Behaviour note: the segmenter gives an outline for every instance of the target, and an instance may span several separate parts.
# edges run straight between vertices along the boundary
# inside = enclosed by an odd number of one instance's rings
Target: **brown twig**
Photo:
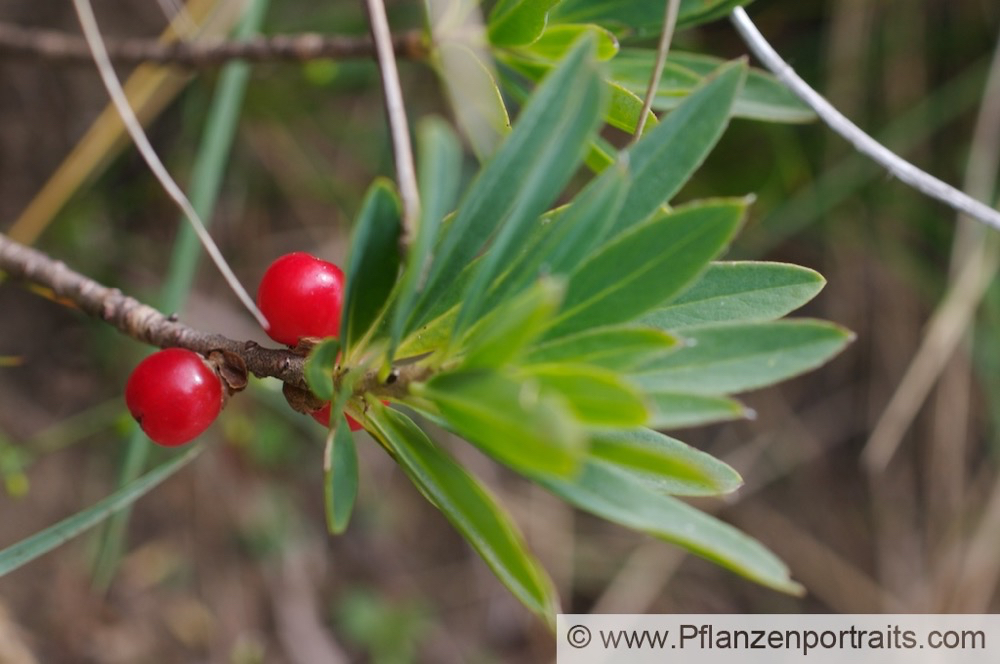
[[[326,58],[339,60],[376,57],[374,42],[369,36],[322,35],[314,32],[254,38],[242,41],[211,39],[194,42],[163,43],[154,39],[132,38],[105,41],[109,56],[113,61],[124,64],[159,63],[193,68],[217,66],[234,59],[256,62],[288,61],[299,62]],[[48,60],[90,63],[92,59],[85,40],[77,35],[47,29],[29,28],[0,21],[0,55],[42,58]],[[428,51],[423,32],[415,30],[393,35],[392,46],[397,56],[410,59],[424,59]]]
[[[82,311],[106,322],[133,339],[158,347],[183,347],[206,355],[215,350],[228,351],[242,358],[248,370],[259,377],[273,377],[291,385],[304,386],[305,356],[290,350],[267,348],[250,341],[236,341],[222,335],[208,333],[192,328],[129,296],[114,288],[110,288],[74,271],[65,264],[39,251],[16,242],[0,232],[0,270],[12,279],[34,283],[51,290],[55,297],[72,303]],[[354,390],[356,394],[368,393],[397,398],[405,395],[410,382],[426,380],[430,370],[419,364],[408,364],[394,371],[388,380],[380,381],[376,371],[368,372],[357,381]]]

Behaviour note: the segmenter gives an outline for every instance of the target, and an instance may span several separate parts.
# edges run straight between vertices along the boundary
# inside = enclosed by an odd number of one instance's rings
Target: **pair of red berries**
[[[125,392],[127,408],[153,442],[166,446],[182,445],[198,436],[210,426],[221,410],[225,396],[221,380],[213,367],[198,354],[186,349],[172,348],[156,352],[142,361],[131,374]],[[344,279],[343,272],[335,265],[302,252],[281,256],[268,267],[258,288],[258,306],[271,326],[266,332],[274,340],[294,348],[302,337],[324,338],[339,335]],[[310,414],[325,427],[329,424],[330,408],[329,404]],[[360,429],[361,425],[348,415],[348,423],[352,431]]]

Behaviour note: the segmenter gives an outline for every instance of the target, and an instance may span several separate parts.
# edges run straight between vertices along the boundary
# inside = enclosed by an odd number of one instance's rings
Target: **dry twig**
[[[324,35],[314,32],[253,38],[243,41],[231,41],[223,39],[166,43],[153,39],[140,38],[106,39],[106,49],[111,60],[121,64],[160,63],[192,68],[213,67],[235,59],[256,63],[271,62],[302,62],[324,58],[338,60],[376,57],[375,45],[369,36]],[[91,63],[92,57],[85,40],[79,36],[55,30],[28,28],[0,21],[0,55],[39,58],[52,61]],[[410,31],[391,36],[391,45],[398,58],[421,59],[427,56],[427,46],[421,31]]]

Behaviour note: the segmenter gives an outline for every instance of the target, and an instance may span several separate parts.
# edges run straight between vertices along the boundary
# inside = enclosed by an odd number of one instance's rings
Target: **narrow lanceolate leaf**
[[[591,365],[615,370],[621,372],[640,369],[648,363],[665,355],[678,347],[678,341],[676,337],[660,330],[646,327],[620,326],[588,330],[541,344],[533,348],[523,359],[525,364],[562,362]]]
[[[697,496],[719,495],[734,491],[744,483],[736,471],[723,462],[682,442],[649,429],[634,430],[601,432],[592,438],[590,452],[590,458],[629,472],[645,484],[667,494]]]
[[[672,429],[689,427],[742,418],[753,418],[754,412],[733,399],[717,396],[710,396],[646,389],[644,395],[652,410],[649,426],[656,429]]]
[[[822,364],[842,350],[853,336],[846,330],[828,322],[803,319],[751,324],[738,324],[688,329],[685,334],[688,341],[685,347],[637,372],[633,377],[642,388],[649,391],[670,391],[709,395],[736,393],[769,385],[802,373]]]
[[[734,105],[733,112],[736,116],[765,121],[798,123],[815,121],[816,117],[814,112],[782,83],[769,73],[753,68],[749,70],[747,79]],[[673,51],[670,56],[670,62],[702,76],[706,76],[723,64],[724,60],[706,55]],[[669,110],[677,105],[668,94],[653,105],[655,109]]]
[[[666,4],[661,0],[563,0],[550,12],[550,20],[554,23],[580,23],[595,22],[617,30],[631,29],[645,35],[659,30],[662,26]],[[735,7],[748,4],[752,0],[681,0],[677,18],[676,29],[681,30],[725,16]]]
[[[576,41],[585,35],[589,35],[595,40],[597,60],[606,61],[615,57],[619,50],[619,45],[617,40],[611,32],[595,24],[565,24],[548,26],[539,38],[530,44],[527,48],[517,51],[514,57],[521,55],[536,60],[540,59],[554,64],[560,60]]]
[[[678,191],[705,159],[727,127],[733,102],[743,83],[746,71],[746,62],[738,61],[726,65],[688,96],[682,104],[656,127],[643,135],[642,139],[626,152],[631,176],[631,184],[626,200],[611,232],[620,232],[645,219],[658,209]]]
[[[520,186],[505,203],[506,211],[490,247],[471,276],[471,282],[464,294],[456,326],[456,335],[462,332],[481,315],[484,295],[497,276],[508,268],[543,213],[579,166],[584,156],[589,139],[594,133],[601,118],[604,104],[604,89],[593,62],[593,43],[587,39],[571,52],[564,63],[542,84],[526,111],[534,109],[539,97],[557,92],[562,96],[545,113],[519,118],[518,125],[529,120],[539,128],[546,128],[542,144],[524,147],[530,153],[529,172],[507,175],[512,180],[520,179]],[[456,232],[454,226],[447,233]]]
[[[91,506],[55,524],[0,551],[0,577],[8,573],[52,550],[129,506],[182,468],[199,454],[204,447],[197,445],[144,475],[127,484],[119,490]]]
[[[581,110],[572,106],[580,100],[580,93],[572,91],[575,86],[595,76],[591,42],[585,40],[571,51],[561,65],[550,74],[526,104],[513,130],[471,184],[451,222],[443,226],[424,292],[417,307],[415,327],[422,323],[440,295],[481,250],[503,221],[516,211],[522,217],[533,218],[539,216],[560,192],[578,162],[583,149],[571,150],[561,159],[553,160],[551,140],[556,136],[569,137],[556,129],[570,118],[581,119]],[[573,121],[574,128],[581,123]]]
[[[438,40],[436,67],[447,93],[458,123],[477,157],[483,161],[493,154],[502,139],[510,129],[510,119],[492,67],[488,63],[488,52],[481,48],[471,48],[468,44],[457,41],[450,41],[446,37]]]
[[[649,411],[640,392],[614,371],[585,365],[545,364],[524,367],[518,374],[537,382],[543,393],[557,393],[570,407],[579,421],[592,426],[625,427],[643,426],[649,419]]]
[[[665,330],[673,330],[716,323],[753,322],[775,320],[802,306],[818,294],[825,284],[823,277],[811,269],[788,264],[761,262],[721,262],[712,264],[691,287],[666,305],[649,312],[640,319],[641,324]]]
[[[628,133],[634,133],[644,105],[643,99],[637,94],[627,89],[613,80],[605,82],[610,92],[610,101],[605,118],[607,124]],[[650,110],[646,115],[647,123],[643,133],[650,131],[658,124],[658,117]]]
[[[389,355],[393,356],[402,338],[412,331],[406,325],[412,311],[423,276],[429,264],[432,249],[442,220],[455,203],[460,181],[462,154],[458,138],[444,121],[434,118],[422,120],[417,129],[417,139],[419,151],[418,182],[421,201],[421,211],[416,236],[412,241],[397,291],[391,323],[391,337]]]
[[[676,544],[694,553],[759,583],[789,593],[801,593],[801,587],[790,579],[787,567],[773,554],[758,542],[732,527],[676,499],[656,491],[628,474],[602,464],[591,463],[584,466],[580,474],[571,479],[535,477],[536,481],[558,496],[584,510],[606,519]]]
[[[326,401],[332,400],[334,393],[333,373],[336,361],[340,351],[340,341],[336,338],[329,338],[324,340],[310,351],[305,363],[304,376],[310,389],[317,398]]]
[[[543,332],[560,306],[565,289],[563,282],[552,279],[543,279],[523,293],[503,303],[482,319],[472,330],[462,345],[465,355],[461,365],[464,369],[489,367],[500,368],[522,353],[526,345]]]
[[[500,461],[521,472],[535,471],[568,476],[577,470],[586,441],[584,433],[566,402],[555,395],[543,393],[539,384],[529,381],[519,381],[498,372],[482,370],[438,374],[424,384],[411,387],[415,394],[432,402],[450,428]]]
[[[499,279],[487,298],[488,306],[493,307],[508,294],[518,292],[544,275],[566,275],[577,267],[607,233],[622,204],[628,186],[624,167],[608,168],[568,205],[548,213],[540,219],[522,254],[507,273]]]
[[[539,38],[545,29],[548,10],[560,0],[499,0],[490,13],[487,21],[488,35],[491,43],[497,46],[514,46],[530,44]]]
[[[354,440],[346,420],[341,416],[335,427],[328,435],[324,461],[324,490],[327,526],[330,534],[340,534],[346,529],[355,503],[358,487],[358,461]]]
[[[524,540],[510,517],[484,487],[431,441],[415,423],[403,414],[373,402],[370,416],[377,436],[411,480],[435,505],[481,556],[505,586],[526,606],[550,624],[558,610],[558,598],[552,584],[541,565],[527,549]]]
[[[374,324],[384,306],[396,282],[399,266],[400,208],[399,201],[390,182],[378,179],[372,186],[366,195],[353,232],[347,269],[340,338],[346,351],[351,351]]]
[[[743,201],[719,200],[694,204],[659,215],[623,234],[600,249],[598,253],[571,275],[562,312],[546,336],[551,339],[590,328],[627,322],[662,303],[683,289],[727,246],[739,225],[745,209]]]

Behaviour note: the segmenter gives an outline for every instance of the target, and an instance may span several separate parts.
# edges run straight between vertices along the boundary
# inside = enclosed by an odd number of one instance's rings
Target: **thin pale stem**
[[[750,49],[779,80],[816,112],[822,121],[853,145],[857,150],[885,168],[894,176],[909,186],[993,228],[1000,230],[1000,212],[960,191],[954,187],[921,170],[876,141],[839,112],[822,96],[801,79],[764,38],[743,9],[738,7],[730,14],[732,22]]]
[[[390,30],[383,0],[366,0],[373,39],[375,44],[384,89],[386,112],[392,138],[397,178],[403,206],[403,228],[400,246],[405,249],[415,235],[415,225],[418,221],[420,206],[416,173],[407,118]]]
[[[268,329],[268,323],[227,263],[188,199],[169,173],[156,153],[131,107],[110,61],[89,0],[73,0],[82,29],[102,80],[127,130],[150,169],[168,194],[178,206],[189,221],[203,246],[230,287],[244,305],[264,328]]]
[[[651,111],[670,47],[675,29],[680,6],[680,0],[667,0],[664,18],[664,23],[657,51],[657,58],[646,93],[642,109],[638,120],[636,129],[632,140],[637,141],[644,131],[648,116]]]

